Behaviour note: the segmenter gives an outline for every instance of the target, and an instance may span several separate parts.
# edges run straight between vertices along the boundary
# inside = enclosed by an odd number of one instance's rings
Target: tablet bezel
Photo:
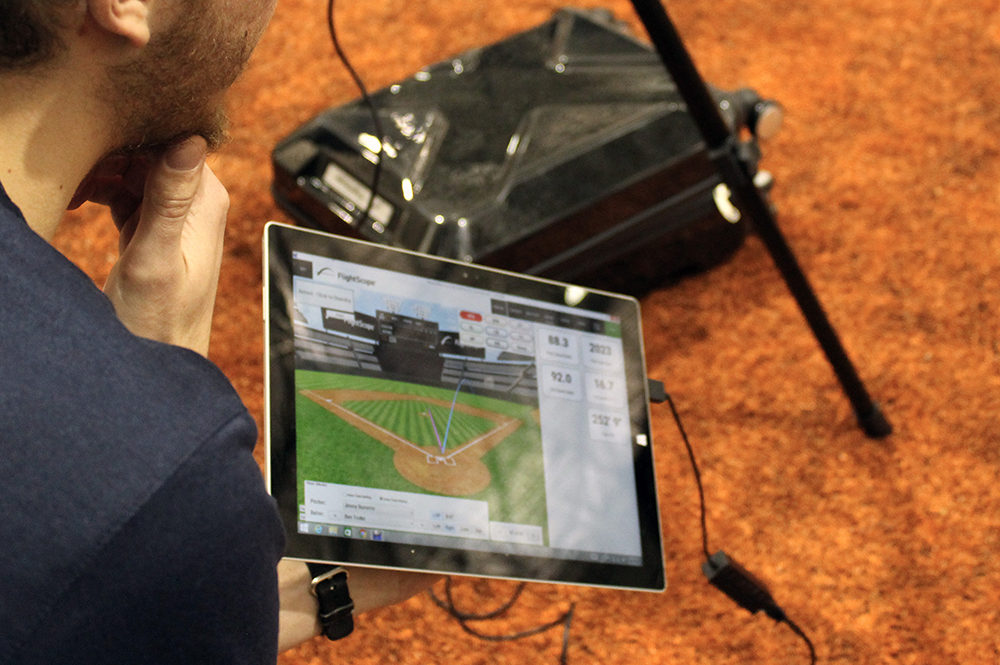
[[[295,432],[295,346],[293,325],[286,305],[292,298],[292,253],[297,251],[459,285],[463,285],[565,307],[569,285],[370,243],[332,234],[271,222],[265,227],[264,250],[265,382],[266,477],[269,491],[276,500],[286,534],[286,557],[300,560],[498,578],[653,591],[662,591],[666,587],[650,423],[648,394],[638,301],[631,297],[591,290],[575,290],[578,310],[608,313],[620,319],[627,383],[642,560],[641,566],[529,555],[496,547],[497,551],[399,543],[299,533]]]

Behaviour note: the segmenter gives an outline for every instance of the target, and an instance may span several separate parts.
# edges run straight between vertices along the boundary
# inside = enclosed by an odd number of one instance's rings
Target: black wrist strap
[[[332,640],[338,640],[350,635],[354,628],[353,615],[354,604],[350,596],[348,586],[348,575],[345,569],[327,564],[307,563],[312,579],[312,591],[319,601],[319,619],[323,635]]]

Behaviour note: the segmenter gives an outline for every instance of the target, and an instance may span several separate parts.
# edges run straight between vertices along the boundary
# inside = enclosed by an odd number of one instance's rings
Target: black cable
[[[721,550],[714,555],[709,555],[705,498],[700,471],[695,458],[693,450],[683,426],[680,416],[670,395],[664,391],[657,389],[657,396],[668,403],[688,453],[694,474],[700,498],[703,551],[707,560],[702,569],[711,584],[727,595],[735,602],[752,613],[763,610],[768,616],[780,623],[784,623],[805,642],[809,650],[811,665],[816,665],[817,659],[814,645],[808,636],[795,622],[791,620],[774,600],[765,584]]]
[[[451,594],[451,579],[450,577],[445,581],[444,588],[445,596],[448,600],[447,612],[460,621],[484,621],[488,619],[494,619],[506,613],[514,604],[524,591],[527,584],[522,582],[518,585],[513,594],[507,602],[494,610],[480,614],[476,614],[471,612],[460,612],[455,605],[455,600]],[[432,597],[435,593],[431,591]]]
[[[663,393],[673,415],[676,424],[684,442],[694,474],[700,501],[700,513],[702,532],[702,541],[703,551],[706,559],[710,559],[711,555],[709,551],[706,512],[706,504],[704,491],[700,471],[696,461],[695,456],[677,409],[671,397],[668,393]]]
[[[379,147],[376,158],[369,199],[357,224],[361,228],[369,218],[376,197],[381,176],[383,157],[385,153],[382,147],[384,136],[377,109],[364,83],[350,62],[340,44],[335,27],[334,16],[334,8],[335,0],[329,0],[327,10],[327,20],[329,33],[336,53],[353,80],[360,92],[362,99],[370,114],[373,123],[375,136],[379,142]]]
[[[431,589],[428,593],[434,603],[458,621],[461,628],[467,633],[481,640],[493,642],[503,642],[519,640],[543,633],[560,625],[564,625],[562,646],[560,656],[560,665],[568,665],[568,650],[570,630],[575,607],[575,603],[562,615],[550,622],[525,631],[504,635],[496,635],[484,633],[469,625],[472,621],[482,621],[497,618],[511,609],[525,588],[526,584],[522,582],[515,591],[510,599],[494,610],[480,614],[462,612],[455,606],[452,591],[452,578],[447,578],[445,584],[445,600],[440,599]]]
[[[816,665],[817,659],[815,648],[811,640],[801,628],[793,621],[785,616],[783,622],[786,623],[790,628],[790,629],[803,639],[809,649],[811,665]]]

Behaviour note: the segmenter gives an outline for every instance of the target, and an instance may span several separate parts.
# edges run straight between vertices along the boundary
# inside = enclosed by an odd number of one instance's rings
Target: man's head
[[[60,59],[75,57],[72,45],[81,35],[106,37],[105,43],[113,45],[117,54],[96,78],[95,93],[110,111],[114,148],[122,153],[154,150],[191,134],[204,135],[212,148],[221,143],[225,135],[224,93],[243,70],[272,13],[275,0],[71,0],[0,0],[0,72],[44,72],[47,67],[60,65]]]
[[[64,27],[61,23],[62,11],[76,0],[3,0],[0,4],[0,71],[31,68],[47,61],[54,57],[61,44],[59,32]]]
[[[153,33],[147,46],[133,59],[109,69],[104,93],[121,121],[122,134],[118,143],[124,151],[156,149],[191,134],[203,135],[213,149],[225,140],[226,120],[223,103],[223,95],[243,71],[273,8],[272,0],[175,0],[182,9],[166,29]]]

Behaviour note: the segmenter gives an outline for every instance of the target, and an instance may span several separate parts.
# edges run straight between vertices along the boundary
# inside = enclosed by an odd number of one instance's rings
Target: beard
[[[211,151],[228,141],[228,123],[223,96],[245,68],[255,42],[244,30],[227,30],[221,18],[212,13],[210,3],[192,0],[169,30],[154,37],[134,61],[110,69],[105,94],[119,122],[116,154],[153,154],[191,135],[202,135]]]

